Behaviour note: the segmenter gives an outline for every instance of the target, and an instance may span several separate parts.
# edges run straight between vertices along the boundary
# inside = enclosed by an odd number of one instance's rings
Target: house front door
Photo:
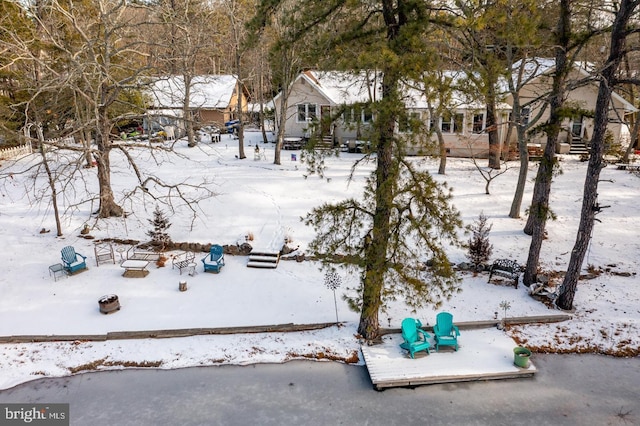
[[[571,133],[572,131],[572,139],[582,139],[583,135],[583,117],[581,116],[573,119],[572,128]]]

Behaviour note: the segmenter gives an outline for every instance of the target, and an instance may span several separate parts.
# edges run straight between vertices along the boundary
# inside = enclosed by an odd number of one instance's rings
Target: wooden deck
[[[457,352],[450,348],[443,348],[437,353],[434,346],[429,355],[424,352],[417,353],[415,359],[411,359],[406,351],[400,348],[402,337],[398,334],[383,335],[383,343],[371,346],[365,345],[361,348],[374,388],[378,389],[413,386],[431,384],[527,377],[534,376],[536,369],[532,362],[527,369],[515,367],[513,350],[517,345],[513,340],[495,328],[472,330],[461,330],[461,335],[458,339],[460,347]]]

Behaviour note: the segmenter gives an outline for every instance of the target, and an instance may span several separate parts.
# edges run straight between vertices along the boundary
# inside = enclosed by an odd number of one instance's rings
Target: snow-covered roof
[[[535,57],[517,61],[513,66],[513,76],[517,75],[517,72],[521,66],[523,60],[524,62],[524,73],[522,77],[522,82],[527,82],[535,79],[545,74],[549,74],[556,68],[555,59],[551,58],[543,58]],[[585,61],[574,61],[574,69],[578,71],[584,78],[588,77],[597,69],[593,63]],[[632,104],[614,91],[611,96],[614,100],[620,103],[622,108],[628,112],[634,112],[638,109]]]
[[[218,109],[223,109],[228,108],[237,85],[237,78],[233,75],[205,75],[193,77],[190,89],[190,106],[195,108]],[[160,78],[151,83],[149,90],[149,94],[152,99],[153,107],[158,108],[182,108],[185,96],[185,85],[183,76],[168,76],[170,77]]]
[[[381,73],[377,71],[346,72],[338,71],[318,71],[310,70],[302,73],[299,77],[304,79],[310,84],[333,105],[348,105],[375,101],[381,99]],[[427,109],[427,102],[419,83],[405,84],[401,90],[406,107],[413,109]],[[450,107],[457,109],[482,109],[486,106],[479,99],[474,99],[461,91],[455,89],[451,97]],[[448,71],[443,74],[446,78],[451,79],[454,85],[467,77],[465,73],[454,71]],[[500,102],[497,109],[510,109],[509,105]]]
[[[332,103],[336,105],[372,102],[380,98],[380,86],[378,83],[381,77],[379,72],[371,71],[364,71],[357,73],[337,71],[318,71],[310,70],[302,73],[301,75]]]

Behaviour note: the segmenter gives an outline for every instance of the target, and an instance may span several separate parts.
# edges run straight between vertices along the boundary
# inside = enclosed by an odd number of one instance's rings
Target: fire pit
[[[110,295],[106,295],[101,297],[98,301],[101,313],[108,314],[120,310],[120,305],[119,300],[117,295],[112,294]]]

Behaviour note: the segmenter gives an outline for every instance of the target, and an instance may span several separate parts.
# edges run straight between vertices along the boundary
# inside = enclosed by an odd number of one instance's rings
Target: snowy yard
[[[90,213],[98,206],[79,202],[86,199],[85,190],[95,191],[94,170],[88,168],[58,200],[68,209],[63,221],[64,237],[56,237],[54,220],[49,200],[38,200],[44,181],[32,188],[32,174],[20,174],[36,156],[0,163],[0,174],[14,173],[0,183],[0,235],[5,247],[0,256],[3,272],[0,281],[0,336],[31,335],[87,335],[121,331],[335,322],[334,293],[325,287],[323,273],[310,261],[281,260],[275,270],[246,268],[247,256],[226,256],[226,265],[219,274],[203,274],[200,252],[196,255],[197,275],[182,275],[168,263],[161,269],[151,262],[146,278],[125,278],[119,263],[96,266],[93,241],[79,234],[86,222],[91,228],[90,235],[97,240],[109,238],[146,241],[155,202],[138,194],[121,202],[128,217],[95,222]],[[218,196],[202,201],[196,218],[184,204],[174,203],[175,212],[169,214],[173,242],[230,244],[243,243],[250,234],[253,248],[278,249],[286,237],[301,254],[314,235],[300,220],[313,206],[359,194],[372,164],[357,170],[352,182],[347,181],[352,162],[362,154],[342,153],[339,158],[328,158],[325,179],[308,175],[298,151],[283,151],[283,165],[273,165],[273,145],[256,141],[260,133],[247,133],[247,159],[237,160],[237,142],[227,135],[217,144],[202,143],[193,149],[180,140],[175,147],[180,156],[153,157],[143,151],[136,152],[141,166],[172,182],[186,182],[205,186]],[[0,345],[0,389],[43,376],[60,376],[83,370],[147,366],[169,368],[234,363],[282,362],[292,358],[307,357],[354,361],[360,350],[356,334],[358,315],[350,311],[340,296],[356,284],[357,276],[343,275],[338,294],[338,319],[345,324],[314,331],[95,342],[14,343]],[[585,264],[598,273],[579,283],[572,320],[560,323],[509,327],[506,333],[533,350],[565,352],[597,351],[602,353],[637,356],[640,348],[640,284],[637,273],[640,177],[610,166],[603,170],[599,203],[612,206],[599,215]],[[448,159],[447,175],[435,177],[454,188],[454,202],[466,224],[471,224],[484,211],[492,225],[493,259],[509,258],[525,264],[530,240],[522,231],[526,219],[509,219],[508,214],[517,175],[517,163],[491,184],[491,195],[484,194],[484,182],[469,159]],[[413,314],[399,302],[380,315],[382,327],[399,328],[401,320],[410,315],[432,325],[439,310],[450,311],[459,322],[493,319],[503,300],[511,304],[507,316],[514,317],[561,313],[529,297],[527,288],[487,282],[487,274],[462,274],[461,291],[439,309],[427,308]],[[548,239],[543,242],[541,268],[553,277],[567,266],[577,227],[586,162],[565,155],[561,161],[562,172],[553,183],[551,206],[558,219],[548,224]],[[54,281],[47,267],[60,261],[60,250],[69,244],[87,257],[88,271]],[[112,184],[118,201],[136,184],[134,172],[112,153]],[[122,310],[105,316],[99,312],[97,300],[105,294],[118,294]],[[437,173],[438,160],[413,158],[432,173]],[[452,249],[449,256],[456,263],[467,260],[464,250]],[[253,147],[257,142],[267,156],[253,159]],[[178,282],[188,280],[188,291],[179,292]],[[529,203],[533,183],[529,181],[524,202]],[[532,179],[537,166],[533,163],[529,171]]]

